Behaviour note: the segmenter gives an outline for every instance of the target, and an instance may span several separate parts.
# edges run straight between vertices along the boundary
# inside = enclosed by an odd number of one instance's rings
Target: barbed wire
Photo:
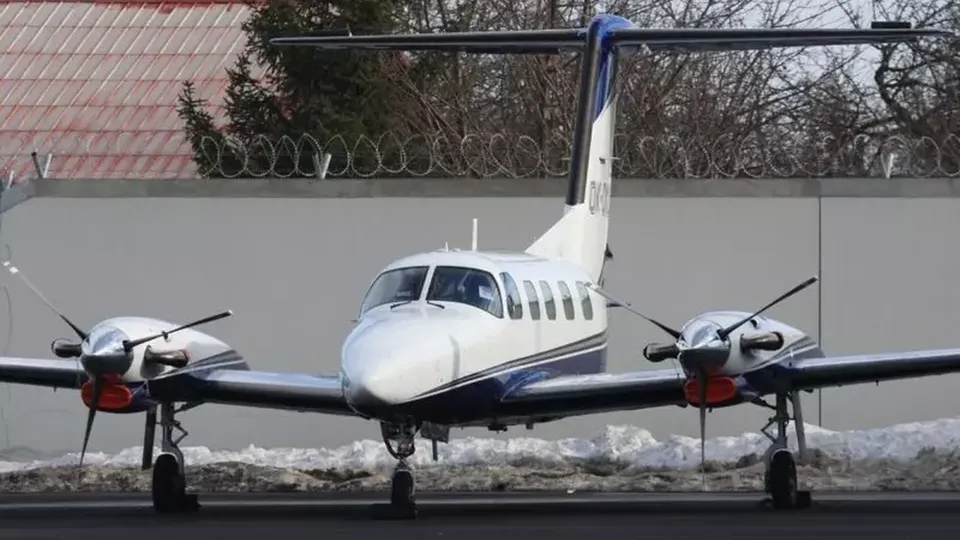
[[[205,138],[201,144],[201,159],[208,165],[199,171],[205,177],[315,177],[324,155],[330,154],[325,176],[329,178],[358,177],[562,177],[568,173],[572,140],[557,135],[541,143],[529,136],[511,136],[499,134],[472,134],[455,140],[443,135],[420,135],[403,137],[390,133],[374,138],[362,136],[351,142],[339,135],[322,140],[307,133],[298,137],[284,136],[275,141],[261,136],[245,144],[235,138]],[[772,178],[842,176],[871,177],[896,177],[960,176],[960,136],[952,134],[941,142],[928,137],[850,135],[842,136],[825,135],[804,140],[767,142],[752,137],[736,140],[731,135],[709,140],[663,136],[630,136],[622,133],[615,138],[614,174],[626,178],[686,178],[697,179],[735,177]]]
[[[323,138],[307,134],[272,139],[261,136],[245,142],[233,137],[204,137],[195,154],[184,140],[173,152],[148,154],[121,133],[117,141],[99,138],[96,144],[69,144],[64,138],[37,152],[50,155],[51,178],[305,178],[464,177],[509,178],[563,177],[568,173],[572,139],[559,133],[541,142],[530,136],[480,133],[454,138],[440,134],[405,135],[386,133],[376,137],[362,136],[351,139],[338,135]],[[714,138],[618,134],[615,139],[614,175],[621,177],[661,179],[872,177],[960,177],[960,136],[952,134],[942,139],[896,135],[835,135],[767,137],[722,135]],[[0,151],[0,167],[14,163],[22,174],[33,168],[28,148],[16,152]]]

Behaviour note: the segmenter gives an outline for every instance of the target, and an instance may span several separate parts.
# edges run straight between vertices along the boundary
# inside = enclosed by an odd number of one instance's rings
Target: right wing
[[[80,365],[79,361],[64,359],[46,359],[11,357],[0,357],[0,382],[52,388],[60,388],[79,389],[89,378]]]
[[[220,355],[159,376],[146,382],[150,397],[180,402],[213,403],[356,416],[355,412],[348,406],[342,392],[340,376],[336,375],[312,375],[250,371],[242,361],[232,369],[221,368],[226,359]],[[90,378],[77,360],[0,357],[0,382],[52,388],[79,389]]]
[[[340,375],[315,375],[253,371],[246,369],[226,369],[213,366],[206,368],[198,363],[156,377],[146,382],[150,398],[182,402],[222,404],[350,416],[358,416],[348,405],[342,390]]]

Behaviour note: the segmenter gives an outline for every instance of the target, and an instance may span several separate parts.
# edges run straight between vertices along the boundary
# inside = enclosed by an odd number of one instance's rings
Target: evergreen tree
[[[330,51],[309,47],[274,46],[268,42],[272,38],[287,35],[302,35],[322,30],[340,30],[348,28],[355,33],[388,33],[394,31],[404,0],[263,0],[247,3],[251,11],[242,28],[249,42],[232,68],[228,69],[229,83],[225,99],[227,122],[218,132],[190,83],[186,83],[180,97],[180,115],[199,166],[203,171],[212,151],[201,148],[202,138],[216,132],[222,151],[223,169],[233,159],[240,158],[251,172],[290,171],[298,164],[301,171],[312,171],[316,146],[305,143],[305,133],[322,146],[338,135],[342,136],[352,154],[355,150],[351,145],[363,135],[375,140],[399,121],[403,96],[390,81],[377,54],[360,51]],[[243,151],[231,157],[223,137],[234,139]],[[353,164],[359,171],[376,164],[366,163],[361,154],[353,158]],[[252,75],[254,62],[262,67],[265,73],[259,80]],[[282,142],[284,135],[300,145],[298,149]],[[243,168],[243,162],[230,163]],[[340,149],[335,146],[329,151],[336,152]]]

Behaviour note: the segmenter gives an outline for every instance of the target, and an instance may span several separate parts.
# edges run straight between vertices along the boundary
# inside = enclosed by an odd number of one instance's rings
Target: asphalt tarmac
[[[879,493],[814,493],[812,506],[804,511],[776,512],[762,504],[762,494],[682,493],[605,494],[583,493],[495,493],[491,494],[419,493],[419,517],[409,522],[380,519],[376,508],[386,497],[378,494],[200,494],[201,509],[195,514],[171,516],[154,514],[147,494],[0,494],[0,539],[22,540],[123,538],[177,540],[193,539],[238,540],[306,539],[397,540],[439,538],[454,540],[549,539],[553,540],[726,539],[804,540],[851,539],[960,539],[960,493]]]

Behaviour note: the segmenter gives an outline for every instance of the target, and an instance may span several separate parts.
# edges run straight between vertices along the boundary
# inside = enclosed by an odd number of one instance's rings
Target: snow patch
[[[689,469],[699,466],[699,438],[674,435],[659,442],[648,430],[628,425],[608,426],[589,439],[566,438],[552,441],[528,437],[501,440],[473,437],[454,439],[448,444],[439,444],[439,463],[432,462],[429,440],[417,440],[417,452],[410,461],[418,467],[488,465],[499,465],[527,461],[542,463],[580,461],[612,461],[639,467]],[[822,451],[830,457],[855,460],[877,458],[905,461],[915,458],[921,449],[952,450],[960,448],[960,418],[948,418],[933,421],[902,424],[884,428],[838,432],[806,424],[808,446]],[[301,470],[318,469],[369,470],[394,467],[395,462],[379,440],[362,440],[332,449],[277,448],[267,449],[252,445],[236,451],[214,450],[204,447],[182,448],[188,465],[205,465],[228,462]],[[746,455],[764,453],[770,441],[760,433],[746,433],[739,436],[715,437],[706,441],[706,460],[731,464]],[[88,453],[84,463],[109,467],[138,467],[141,460],[142,446],[128,448],[116,454]],[[70,453],[55,459],[24,461],[0,461],[0,473],[78,464],[79,453]],[[792,422],[789,431],[789,446],[796,450],[795,430]]]

